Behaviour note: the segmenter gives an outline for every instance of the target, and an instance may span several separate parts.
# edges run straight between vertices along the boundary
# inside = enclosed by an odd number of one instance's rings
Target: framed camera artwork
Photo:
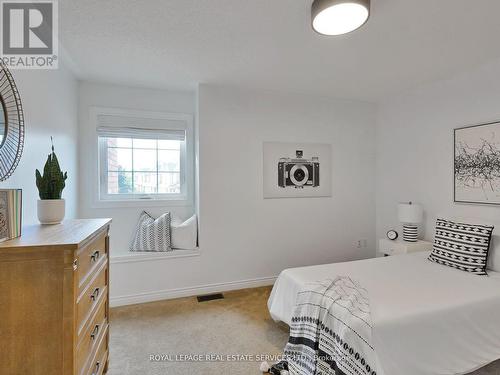
[[[318,143],[294,143],[272,142],[264,142],[263,149],[263,188],[264,198],[287,198],[310,197],[331,197],[331,145]]]

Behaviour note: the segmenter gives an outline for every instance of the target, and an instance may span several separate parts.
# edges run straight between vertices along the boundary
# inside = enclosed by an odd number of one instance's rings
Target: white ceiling
[[[60,4],[60,39],[77,66],[82,79],[156,88],[192,89],[199,83],[210,83],[316,94],[341,98],[373,101],[427,82],[445,78],[500,57],[500,0],[372,0],[372,14],[367,24],[356,32],[340,37],[324,37],[313,32],[310,26],[310,0],[62,0]]]

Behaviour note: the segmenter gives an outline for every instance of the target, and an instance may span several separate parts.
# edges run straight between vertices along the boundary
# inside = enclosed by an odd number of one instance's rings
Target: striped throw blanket
[[[369,301],[367,291],[357,282],[348,277],[341,276],[336,278],[313,283],[308,283],[302,291],[298,294],[296,306],[291,323],[289,341],[285,348],[285,355],[291,375],[376,375],[374,353],[371,338],[372,327],[370,317]]]

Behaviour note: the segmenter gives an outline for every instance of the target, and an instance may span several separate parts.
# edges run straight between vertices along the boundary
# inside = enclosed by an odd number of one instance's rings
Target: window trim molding
[[[94,168],[92,186],[93,208],[151,207],[156,206],[194,206],[195,173],[195,164],[194,145],[195,141],[194,132],[194,121],[193,114],[164,112],[140,110],[134,110],[121,108],[92,106],[89,108],[90,116],[94,160],[93,161]],[[102,167],[101,163],[99,139],[97,131],[99,115],[110,115],[148,119],[180,121],[185,124],[181,127],[176,127],[186,131],[185,150],[185,158],[181,158],[181,171],[184,167],[185,193],[169,197],[167,194],[151,196],[149,195],[138,195],[137,198],[125,198],[101,199],[101,173]]]

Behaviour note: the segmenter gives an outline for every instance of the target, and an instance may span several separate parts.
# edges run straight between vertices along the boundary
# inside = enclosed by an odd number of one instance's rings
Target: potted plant
[[[61,223],[65,215],[65,200],[61,198],[63,189],[65,188],[65,181],[67,178],[67,172],[63,172],[61,171],[57,157],[54,151],[54,147],[52,138],[51,136],[52,152],[49,154],[43,170],[43,177],[40,173],[38,169],[36,169],[36,185],[38,189],[40,198],[37,203],[37,213],[39,221],[43,224],[57,224]]]

